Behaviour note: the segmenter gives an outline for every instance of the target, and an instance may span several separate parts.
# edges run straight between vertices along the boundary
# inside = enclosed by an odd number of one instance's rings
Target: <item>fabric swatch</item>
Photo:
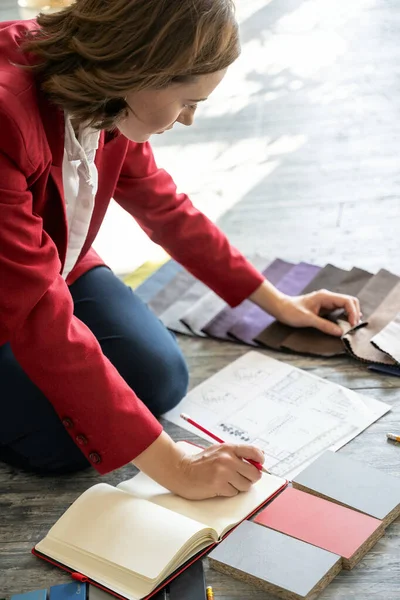
[[[228,331],[229,335],[246,344],[257,346],[257,342],[254,342],[254,338],[269,325],[276,320],[273,316],[267,313],[258,306],[253,304],[251,308],[240,321],[239,321]],[[316,276],[321,269],[317,266],[306,263],[299,263],[291,268],[276,284],[277,289],[285,294],[293,296],[299,294]]]
[[[209,292],[191,307],[180,319],[183,324],[191,330],[194,335],[201,337],[206,337],[206,333],[203,332],[203,328],[218,314],[227,306],[225,301],[213,292]]]
[[[354,266],[344,278],[342,282],[338,284],[334,291],[337,293],[349,295],[358,297],[360,292],[374,275],[368,271],[355,267]],[[343,314],[343,310],[339,309],[338,311],[333,311],[327,316],[330,320],[337,321],[339,317]]]
[[[136,289],[164,265],[165,263],[169,261],[169,257],[166,256],[161,259],[157,261],[148,261],[144,263],[133,271],[129,273],[122,278],[125,284],[130,287],[134,290]]]
[[[166,308],[159,316],[160,319],[167,328],[177,333],[189,335],[194,335],[191,331],[180,319],[182,314],[183,314],[199,300],[210,292],[209,287],[197,280],[194,281],[196,282],[192,285],[175,300],[173,304]]]
[[[267,592],[287,600],[315,598],[316,594],[324,589],[341,569],[341,558],[337,555],[265,527],[261,526],[249,521],[244,521],[211,552],[208,557],[211,568],[227,574],[235,578],[256,586]]]
[[[382,268],[378,273],[374,275],[360,291],[358,297],[363,315],[363,321],[367,321],[372,314],[384,300],[392,289],[400,282],[400,278],[397,276]],[[351,326],[346,322],[340,322],[344,333],[350,330]]]
[[[322,498],[301,491],[292,487],[288,487],[284,490],[258,514],[254,521],[259,524],[326,550],[342,557],[343,567],[349,569],[353,568],[383,535],[384,531],[382,521]]]
[[[249,300],[245,300],[241,304],[234,308],[227,307],[202,329],[208,336],[223,340],[233,341],[231,336],[228,333],[229,329],[247,313],[255,305]],[[271,264],[263,269],[261,265],[260,268],[264,277],[274,285],[295,265],[280,259],[275,259]]]
[[[394,287],[400,282],[400,278],[392,273],[382,268],[366,285],[360,292],[359,297],[363,314],[365,320],[367,320],[370,316],[379,306]]]
[[[151,310],[158,316],[159,316],[191,287],[196,281],[195,277],[185,270],[182,270],[161,290],[156,294],[148,304]]]
[[[171,259],[161,267],[133,291],[143,302],[148,303],[184,268],[181,265],[175,261]]]
[[[364,362],[388,364],[391,365],[397,364],[395,360],[377,348],[371,341],[379,332],[395,318],[398,312],[400,304],[400,283],[398,283],[380,304],[373,314],[369,317],[367,322],[348,331],[342,338],[347,350],[356,358]]]
[[[318,356],[331,357],[337,355],[345,354],[346,350],[340,338],[327,335],[320,331],[314,328],[302,328],[304,329],[294,330],[282,343],[282,348],[294,352],[298,353]],[[335,285],[334,283],[327,288],[334,292],[349,295],[357,295],[360,291],[372,277],[371,273],[355,267],[350,272],[346,273],[342,280]],[[342,309],[339,311],[333,311],[327,318],[336,321],[343,313]]]
[[[336,267],[328,263],[316,276],[300,293],[305,294],[322,289],[332,289],[338,286],[344,279],[347,275],[348,271]],[[294,332],[294,328],[278,322],[275,322],[266,328],[256,337],[256,341],[260,344],[280,351],[283,341]]]
[[[374,468],[365,463],[353,459],[340,452],[326,451],[293,479],[293,487],[331,500],[345,506],[352,508],[382,521],[386,527],[400,515],[400,478],[395,477]]]
[[[230,308],[227,303],[213,292],[210,292],[202,298],[188,311],[181,317],[181,321],[191,330],[194,335],[201,337],[207,337],[207,335],[204,331],[204,328],[219,314],[224,310],[233,311],[234,309]],[[249,259],[252,264],[259,270],[263,267],[268,260],[258,255]]]
[[[399,312],[392,321],[371,339],[371,343],[377,348],[389,356],[397,363],[400,365],[400,314]]]
[[[357,267],[353,267],[340,283],[337,284],[335,292],[345,294],[353,296],[358,296],[359,293],[374,275],[368,271],[361,269]]]

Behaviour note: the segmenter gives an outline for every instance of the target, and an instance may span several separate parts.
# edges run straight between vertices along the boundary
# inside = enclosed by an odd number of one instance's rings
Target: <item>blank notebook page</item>
[[[167,511],[161,507],[130,496],[106,484],[98,484],[88,490],[74,503],[51,529],[47,537],[54,538],[114,564],[139,574],[149,579],[156,579],[190,537],[204,528],[195,522]],[[45,553],[45,541],[37,544],[36,549]]]

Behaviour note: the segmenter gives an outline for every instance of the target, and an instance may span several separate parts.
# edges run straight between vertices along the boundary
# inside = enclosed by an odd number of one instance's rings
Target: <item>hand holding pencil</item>
[[[230,497],[249,490],[262,476],[262,465],[264,457],[261,451],[253,446],[222,443],[215,444],[196,454],[188,454],[163,431],[159,437],[138,456],[134,459],[133,464],[161,485],[178,495],[191,500],[200,500],[219,496]]]
[[[180,416],[181,418],[207,435],[212,439],[218,443],[225,443],[225,441],[195,421],[190,417],[184,413],[181,413]],[[256,467],[260,471],[266,473],[270,473],[263,466],[260,462],[255,461],[249,458],[248,459],[244,458],[248,462]]]
[[[218,496],[231,497],[239,493],[248,491],[262,476],[262,472],[254,465],[249,463],[249,459],[259,463],[263,459],[262,453],[254,447],[246,445],[222,444],[215,444],[197,454],[185,457],[183,464],[186,465],[185,472],[193,482],[190,492],[197,497],[214,497]]]

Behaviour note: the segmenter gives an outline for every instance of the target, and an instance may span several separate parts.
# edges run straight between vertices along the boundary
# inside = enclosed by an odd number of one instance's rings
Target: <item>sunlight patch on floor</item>
[[[307,143],[307,136],[295,134],[289,131],[275,139],[269,135],[269,120],[273,122],[275,115],[269,113],[269,103],[297,93],[306,86],[312,102],[324,104],[355,92],[354,84],[340,90],[334,81],[322,89],[314,89],[308,83],[322,70],[338,61],[348,49],[348,43],[342,34],[346,24],[357,17],[363,9],[374,4],[376,0],[353,0],[352,4],[334,2],[334,6],[321,0],[308,0],[299,4],[290,12],[279,14],[279,4],[272,0],[237,0],[237,16],[244,34],[241,57],[229,70],[222,84],[206,103],[199,105],[194,130],[184,131],[181,125],[162,136],[155,136],[152,142],[157,163],[171,173],[180,191],[188,193],[194,204],[213,220],[217,220],[247,196],[285,161],[289,156]],[[113,203],[95,245],[96,249],[118,273],[127,273],[146,261],[161,261],[166,254],[151,242],[128,216]],[[264,22],[263,11],[270,4],[277,20]],[[256,25],[259,16],[260,26]]]

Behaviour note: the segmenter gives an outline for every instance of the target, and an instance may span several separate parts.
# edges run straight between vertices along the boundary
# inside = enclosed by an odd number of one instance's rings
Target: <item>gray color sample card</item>
[[[287,600],[294,600],[305,599],[323,590],[341,569],[341,560],[339,556],[273,530],[245,520],[239,527],[235,530],[211,552],[208,558],[211,567]]]
[[[293,487],[334,501],[374,517],[383,521],[385,526],[391,523],[400,513],[400,479],[387,474],[360,462],[354,460],[342,454],[327,451],[294,478]]]

